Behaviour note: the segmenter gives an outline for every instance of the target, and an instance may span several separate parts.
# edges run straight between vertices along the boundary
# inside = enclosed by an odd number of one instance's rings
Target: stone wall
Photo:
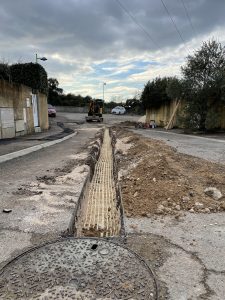
[[[3,80],[0,80],[0,139],[9,138],[14,138],[12,137],[28,134],[35,132],[32,101],[32,91],[29,87],[22,85],[13,84]],[[40,94],[38,96],[40,100],[38,101],[39,105],[39,122],[41,130],[45,130],[48,129],[48,120],[47,99],[46,95]]]

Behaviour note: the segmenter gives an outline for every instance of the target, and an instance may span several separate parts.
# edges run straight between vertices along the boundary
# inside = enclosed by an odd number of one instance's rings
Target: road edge
[[[48,147],[59,143],[64,141],[68,139],[73,137],[73,136],[77,135],[77,132],[75,132],[71,134],[64,137],[63,138],[48,142],[47,142],[37,145],[27,148],[17,151],[0,156],[0,163],[2,163],[28,154],[34,152]]]

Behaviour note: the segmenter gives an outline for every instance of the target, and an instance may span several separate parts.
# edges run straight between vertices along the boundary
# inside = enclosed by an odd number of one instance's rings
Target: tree
[[[172,99],[182,99],[184,95],[184,81],[179,79],[176,77],[169,77],[167,83],[166,92],[168,96]]]
[[[129,112],[135,113],[138,114],[143,114],[144,112],[144,110],[141,100],[136,98],[137,97],[135,97],[131,99],[127,99],[125,105],[126,111]]]
[[[63,93],[63,89],[59,88],[59,83],[57,79],[55,78],[49,78],[48,81],[48,103],[50,103],[54,105],[60,105],[61,103],[61,97]]]
[[[204,42],[200,50],[196,51],[193,56],[188,56],[186,66],[182,67],[182,71],[185,83],[183,88],[186,101],[187,101],[186,110],[186,126],[203,130],[207,129],[209,122],[212,127],[212,114],[215,119],[214,126],[216,128],[216,121],[219,117],[219,107],[224,102],[225,88],[225,48],[221,46],[221,44],[213,40],[213,41]]]
[[[148,82],[145,86],[143,91],[141,95],[141,101],[145,109],[152,108],[158,108],[162,105],[171,101],[171,98],[168,96],[167,91],[167,87],[169,80],[169,78],[165,77],[163,78],[156,78],[151,81],[148,81]]]
[[[11,80],[10,67],[8,64],[9,63],[1,62],[0,63],[0,79],[1,79],[9,81]]]

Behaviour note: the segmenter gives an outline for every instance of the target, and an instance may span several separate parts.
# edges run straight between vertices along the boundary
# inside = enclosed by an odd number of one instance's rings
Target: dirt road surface
[[[136,121],[140,117],[120,116],[106,116],[103,124],[96,123],[90,124],[84,123],[84,114],[60,113],[58,119],[79,132],[76,136],[62,143],[0,165],[0,202],[1,206],[0,219],[0,266],[32,246],[60,237],[64,234],[70,222],[75,205],[88,171],[86,160],[91,143],[95,140],[95,135],[102,126],[111,125],[117,136],[116,155],[119,161],[119,171],[125,215],[127,238],[127,246],[144,258],[156,274],[159,285],[159,299],[183,300],[190,299],[202,299],[223,300],[225,293],[225,265],[224,261],[225,237],[225,187],[225,166],[224,161],[225,145],[224,141],[182,135],[148,130],[134,131],[133,127],[126,128],[119,122],[128,121]],[[214,194],[205,190],[210,187],[218,190],[223,195],[219,199],[213,198]],[[3,208],[13,209],[11,213],[2,213]]]

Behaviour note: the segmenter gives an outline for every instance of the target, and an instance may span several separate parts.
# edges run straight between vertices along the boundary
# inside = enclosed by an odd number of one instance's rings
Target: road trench
[[[77,206],[75,215],[74,234],[77,237],[111,237],[120,236],[124,234],[123,217],[123,212],[121,196],[117,178],[117,171],[116,162],[114,154],[114,146],[113,142],[115,139],[113,136],[112,131],[105,127],[102,137],[102,144],[97,146],[94,156],[92,154],[92,164],[90,164],[92,168],[90,178],[87,180]]]
[[[111,130],[106,128],[92,149],[90,157],[90,171],[84,185],[74,213],[73,221],[70,225],[73,229],[73,237],[47,242],[19,255],[6,264],[0,271],[0,299],[12,299],[16,300],[31,299],[75,299],[79,300],[84,299],[121,299],[154,300],[158,299],[158,287],[154,273],[141,257],[124,245],[125,230],[124,230],[122,201],[118,182],[116,161],[114,153],[115,143],[115,138]],[[105,237],[114,237],[109,239]]]

